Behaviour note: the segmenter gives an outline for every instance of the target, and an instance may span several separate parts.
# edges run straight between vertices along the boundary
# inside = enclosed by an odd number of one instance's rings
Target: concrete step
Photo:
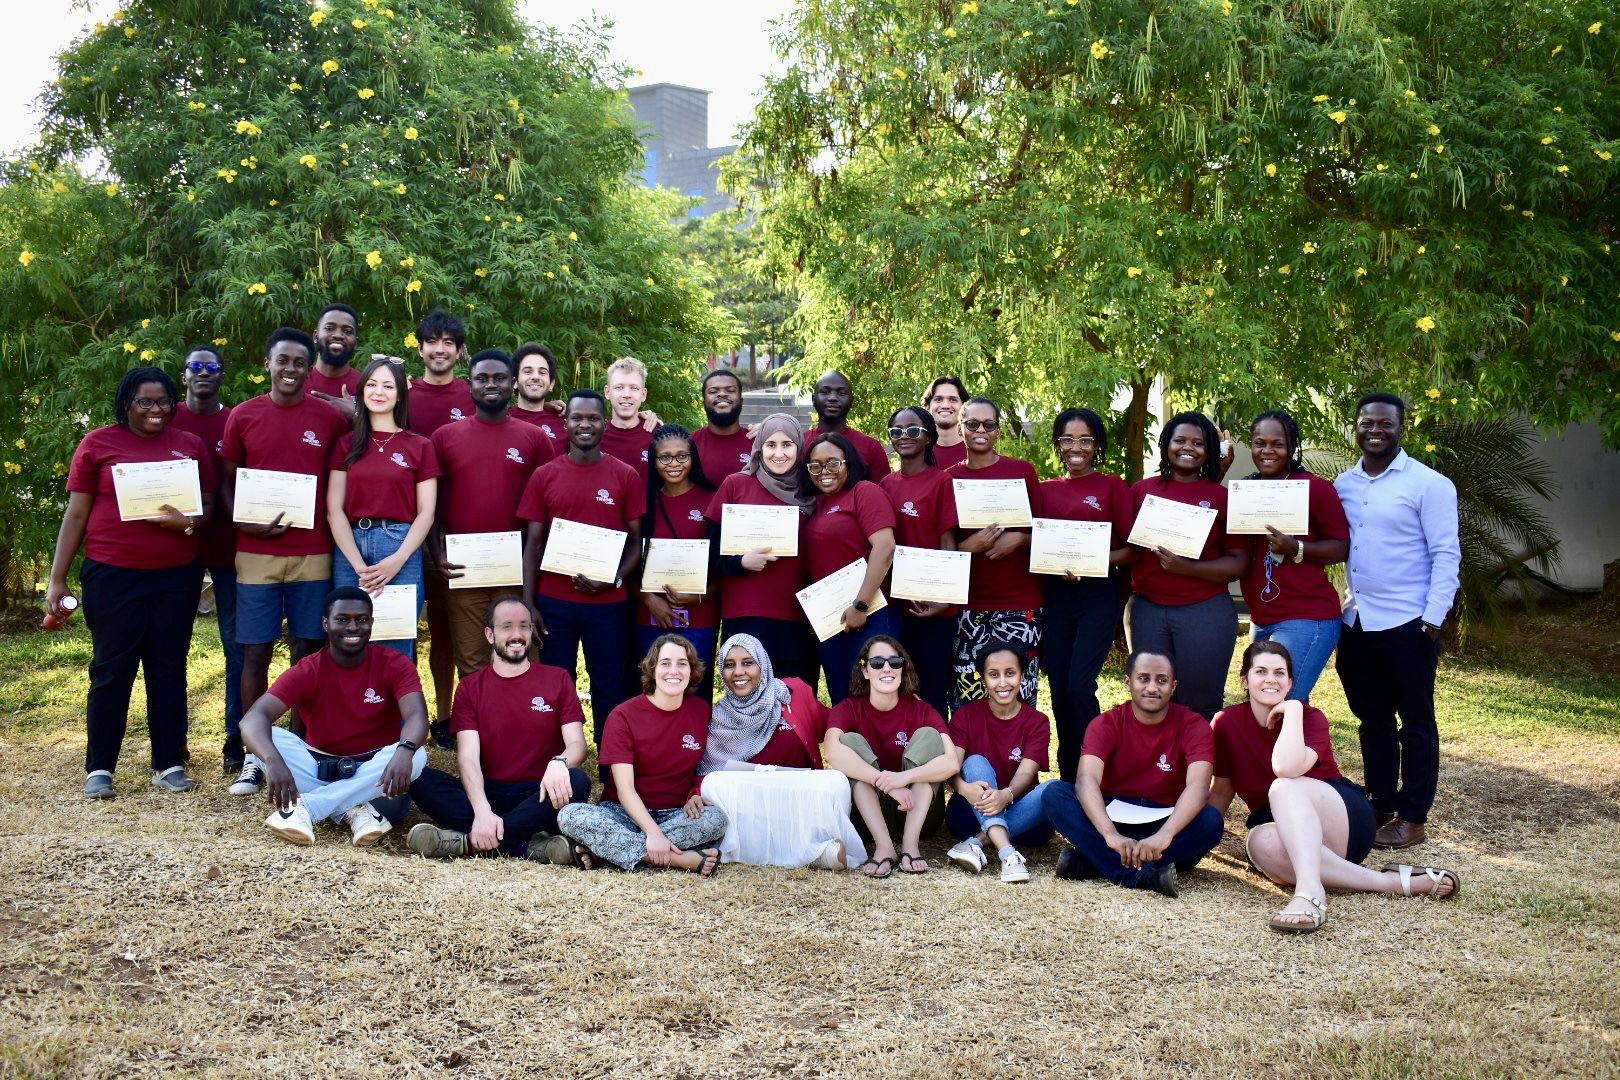
[[[785,412],[793,415],[806,425],[814,423],[814,414],[808,397],[799,395],[789,388],[775,387],[744,392],[741,422],[745,425],[756,424],[772,413]]]

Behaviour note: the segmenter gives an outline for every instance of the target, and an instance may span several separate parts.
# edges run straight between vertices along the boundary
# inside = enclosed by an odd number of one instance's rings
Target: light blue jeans
[[[354,774],[344,781],[322,782],[317,775],[317,760],[307,744],[290,730],[277,726],[271,729],[273,744],[288,768],[313,822],[325,820],[341,823],[344,812],[363,803],[384,798],[380,786],[381,777],[394,752],[386,748],[358,766]],[[425,767],[427,756],[426,748],[419,748],[413,753],[410,779],[414,781]]]
[[[1292,659],[1294,683],[1288,697],[1293,700],[1306,701],[1336,648],[1343,625],[1339,618],[1325,620],[1287,620],[1267,626],[1252,625],[1252,641],[1275,640],[1288,649]]]
[[[947,811],[947,824],[953,834],[964,839],[999,825],[1007,830],[1010,840],[1015,846],[1044,844],[1050,837],[1052,828],[1047,819],[1042,801],[1045,787],[1057,781],[1048,780],[1039,784],[1007,807],[999,814],[985,816],[959,794],[953,795]],[[984,781],[994,788],[999,787],[994,767],[986,757],[974,753],[964,760],[961,770],[962,779],[969,783]]]
[[[363,529],[351,522],[354,539],[365,564],[370,567],[399,551],[411,527],[405,523],[378,523]],[[416,609],[418,621],[421,617],[425,596],[423,585],[422,551],[420,545],[391,581],[391,585],[413,585],[416,590]],[[358,575],[341,551],[335,551],[333,558],[333,586],[359,586]],[[393,649],[415,659],[415,638],[394,640],[374,640],[374,644]]]

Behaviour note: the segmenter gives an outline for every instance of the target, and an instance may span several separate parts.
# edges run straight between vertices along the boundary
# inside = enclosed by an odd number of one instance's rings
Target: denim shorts
[[[272,556],[239,552],[236,559],[238,571],[236,633],[238,643],[245,645],[269,644],[280,639],[284,617],[292,637],[310,640],[325,639],[322,623],[324,602],[330,588],[331,556]]]

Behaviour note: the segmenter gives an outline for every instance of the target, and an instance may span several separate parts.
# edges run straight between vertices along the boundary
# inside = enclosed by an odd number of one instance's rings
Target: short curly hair
[[[702,687],[707,669],[694,646],[685,636],[667,632],[657,638],[639,664],[641,691],[644,695],[652,695],[656,688],[655,672],[659,655],[663,647],[669,644],[677,644],[683,647],[691,669],[691,674],[685,690],[685,696],[694,696]]]

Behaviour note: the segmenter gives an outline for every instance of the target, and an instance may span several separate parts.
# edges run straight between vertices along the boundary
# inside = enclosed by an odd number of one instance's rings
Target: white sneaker
[[[1000,860],[1000,880],[1004,883],[1026,883],[1031,879],[1024,856],[1015,850]]]
[[[353,846],[358,847],[372,846],[391,830],[392,824],[380,814],[370,802],[366,802],[350,809],[344,814],[343,821],[350,828]]]
[[[848,868],[848,861],[845,846],[841,840],[833,839],[826,843],[816,859],[811,865],[816,868],[831,870],[844,870]]]
[[[282,839],[299,846],[309,846],[314,844],[315,838],[312,820],[306,806],[300,797],[294,800],[289,811],[275,810],[265,820],[266,827]]]
[[[947,857],[954,863],[969,873],[978,874],[986,867],[988,860],[981,844],[973,837],[958,843],[947,852]]]
[[[234,796],[246,796],[256,794],[261,788],[264,782],[264,770],[254,755],[249,754],[245,756],[242,769],[237,779],[229,786],[228,793]]]

